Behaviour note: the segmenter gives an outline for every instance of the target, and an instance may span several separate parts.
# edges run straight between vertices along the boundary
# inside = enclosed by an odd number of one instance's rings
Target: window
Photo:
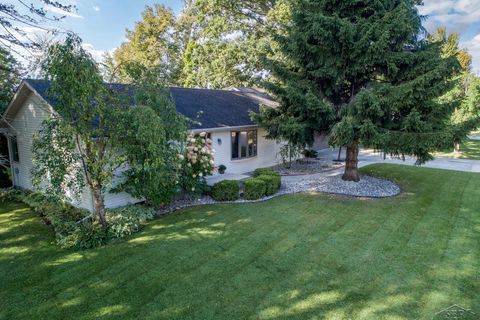
[[[257,155],[257,130],[247,130],[243,131],[231,131],[231,143],[232,147],[231,152],[231,159],[240,159],[244,158],[253,157]]]
[[[15,162],[19,162],[19,159],[18,146],[16,137],[11,137],[10,140],[11,147],[12,153],[12,160]]]

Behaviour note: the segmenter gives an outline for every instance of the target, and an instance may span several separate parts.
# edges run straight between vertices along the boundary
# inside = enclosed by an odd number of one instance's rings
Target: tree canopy
[[[262,59],[274,51],[270,36],[270,29],[280,29],[290,14],[288,0],[276,1],[255,0],[249,1],[199,0],[186,2],[185,7],[176,18],[171,10],[161,6],[146,7],[141,20],[132,31],[127,31],[127,40],[107,60],[110,71],[117,69],[121,70],[118,80],[125,82],[131,81],[133,77],[126,74],[136,72],[131,67],[131,62],[135,62],[135,66],[156,66],[165,77],[168,83],[185,87],[222,88],[253,85],[257,79],[263,77],[265,70]]]
[[[293,2],[292,18],[286,29],[286,33],[274,36],[282,54],[282,59],[270,59],[268,65],[273,79],[265,85],[279,99],[280,107],[275,109],[265,109],[257,119],[267,130],[270,138],[285,139],[297,145],[312,144],[314,132],[330,130],[332,145],[347,147],[346,167],[343,179],[357,181],[359,177],[357,169],[359,145],[369,146],[394,155],[412,155],[417,157],[417,164],[432,159],[432,152],[452,142],[451,131],[447,124],[457,102],[438,99],[454,86],[453,75],[461,70],[456,58],[442,56],[440,44],[426,41],[419,14],[416,7],[421,2],[412,0],[363,2],[328,0],[298,0]]]
[[[107,226],[104,196],[106,192],[128,190],[132,195],[143,198],[156,205],[167,202],[174,194],[177,177],[176,156],[180,151],[178,141],[182,141],[185,129],[183,117],[179,116],[167,95],[162,95],[161,87],[157,82],[139,81],[133,102],[128,90],[122,93],[114,86],[104,84],[98,65],[82,47],[80,38],[69,34],[65,41],[50,47],[48,57],[43,66],[44,73],[50,84],[48,93],[55,106],[55,113],[43,122],[41,130],[35,135],[32,149],[34,166],[32,170],[33,184],[39,188],[46,188],[49,195],[59,198],[80,196],[86,188],[93,196],[96,216],[103,226]]]
[[[137,74],[139,65],[147,69],[156,68],[160,78],[167,82],[174,83],[178,75],[179,61],[181,58],[180,51],[181,45],[176,30],[176,18],[172,10],[162,5],[155,4],[151,7],[147,6],[142,14],[142,20],[137,21],[133,30],[127,30],[126,35],[127,41],[121,44],[119,48],[115,50],[110,62],[115,70],[115,75],[119,80],[128,82],[138,78]]]
[[[478,78],[471,74],[471,65],[472,57],[467,50],[459,48],[459,37],[458,33],[448,33],[445,27],[439,27],[436,31],[429,35],[428,40],[431,42],[438,43],[441,47],[442,57],[453,57],[457,59],[461,67],[461,72],[454,75],[455,86],[441,98],[445,101],[460,101],[455,109],[450,120],[450,124],[454,137],[454,149],[458,153],[462,141],[468,133],[480,126],[480,94],[478,84]]]
[[[0,111],[2,115],[13,96],[17,86],[20,82],[21,72],[19,68],[19,64],[10,52],[6,49],[0,47]]]

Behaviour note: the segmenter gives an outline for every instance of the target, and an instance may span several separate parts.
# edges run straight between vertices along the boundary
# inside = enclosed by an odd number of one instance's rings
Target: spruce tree
[[[262,110],[261,114],[254,117],[266,128],[270,138],[285,139],[296,145],[306,146],[313,142],[314,133],[326,130],[330,132],[330,143],[335,146],[346,146],[346,163],[343,180],[359,181],[357,166],[359,145],[374,148],[396,156],[413,155],[419,164],[432,159],[431,152],[452,144],[453,135],[448,123],[457,101],[447,101],[439,98],[450,90],[455,83],[451,80],[461,67],[454,57],[442,57],[439,43],[428,42],[416,6],[421,4],[420,0],[294,0],[292,18],[285,34],[276,36],[276,41],[282,53],[282,59],[268,61],[271,77],[266,86],[277,98],[280,104],[278,108]]]

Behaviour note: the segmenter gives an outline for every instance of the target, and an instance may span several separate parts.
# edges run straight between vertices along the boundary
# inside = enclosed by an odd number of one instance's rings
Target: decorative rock
[[[378,198],[391,197],[400,194],[401,190],[397,184],[387,180],[366,176],[361,176],[360,182],[352,182],[341,180],[341,174],[337,175],[311,178],[307,176],[303,179],[292,181],[282,181],[282,188],[274,195],[255,200],[250,200],[240,199],[235,201],[223,202],[218,202],[214,200],[209,196],[203,196],[195,198],[189,197],[177,198],[170,204],[157,212],[160,216],[184,208],[200,205],[204,205],[218,203],[244,203],[265,201],[280,195],[308,192],[320,192],[358,197]]]

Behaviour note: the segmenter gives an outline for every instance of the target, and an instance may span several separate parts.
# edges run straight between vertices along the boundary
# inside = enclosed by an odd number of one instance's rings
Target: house
[[[226,173],[245,173],[259,167],[271,166],[279,162],[278,153],[282,143],[265,138],[266,132],[255,124],[250,117],[250,111],[258,112],[260,105],[275,106],[275,102],[262,92],[252,89],[217,90],[201,89],[178,88],[172,87],[170,91],[178,112],[190,118],[198,121],[189,128],[195,133],[206,132],[213,141],[213,147],[215,151],[215,167],[224,164],[227,168]],[[41,80],[26,79],[22,82],[4,114],[0,128],[8,137],[9,154],[13,180],[13,184],[18,187],[28,189],[33,189],[30,174],[32,166],[32,142],[33,134],[41,128],[42,122],[54,111],[54,107],[47,97],[48,82]],[[106,207],[117,207],[140,201],[125,193],[112,194],[108,192],[105,196]],[[72,203],[77,206],[93,210],[93,202],[89,190],[85,190],[81,198]],[[114,84],[113,87],[119,90],[129,90],[126,85]]]

